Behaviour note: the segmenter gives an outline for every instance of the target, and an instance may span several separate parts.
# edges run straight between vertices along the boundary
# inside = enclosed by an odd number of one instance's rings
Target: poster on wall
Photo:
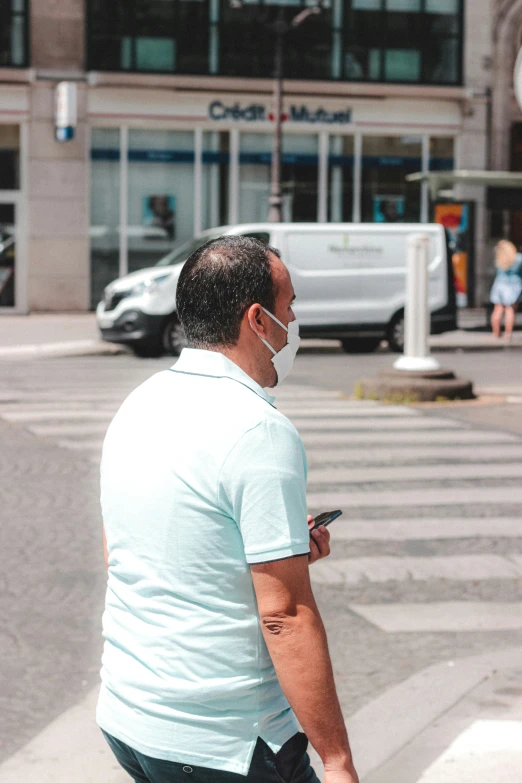
[[[147,239],[164,239],[175,240],[175,217],[176,201],[174,196],[168,195],[151,195],[143,197],[143,224],[148,230],[145,235]]]
[[[373,222],[380,223],[394,223],[403,221],[405,213],[405,199],[403,196],[389,195],[376,195],[373,199]]]
[[[454,202],[452,203],[439,203],[434,205],[434,222],[442,224],[446,230],[452,259],[457,301],[457,307],[468,307],[471,297],[470,284],[472,273],[472,230],[473,202]]]

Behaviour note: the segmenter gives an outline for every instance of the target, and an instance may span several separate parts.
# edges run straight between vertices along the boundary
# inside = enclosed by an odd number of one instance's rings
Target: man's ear
[[[255,303],[249,307],[246,313],[249,326],[256,334],[266,335],[266,330],[263,321],[263,316],[264,314],[262,308],[259,304]]]

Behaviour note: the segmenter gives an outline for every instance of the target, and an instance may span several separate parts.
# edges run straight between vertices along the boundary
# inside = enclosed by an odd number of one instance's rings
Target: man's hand
[[[330,534],[326,527],[320,526],[317,530],[312,533],[310,539],[310,548],[309,563],[310,565],[320,559],[324,558],[330,554]],[[312,516],[308,514],[308,523],[309,529],[313,527],[314,521]]]

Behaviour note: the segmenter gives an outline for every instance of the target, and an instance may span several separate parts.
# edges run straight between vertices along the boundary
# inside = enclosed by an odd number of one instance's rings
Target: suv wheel
[[[147,341],[138,341],[130,345],[135,355],[141,358],[159,358],[163,353],[161,345],[157,342]]]
[[[181,324],[176,316],[172,316],[167,322],[164,328],[163,335],[163,347],[168,354],[174,356],[179,356],[183,348],[187,347],[187,342],[183,328]]]
[[[404,313],[400,312],[395,315],[389,325],[387,333],[387,338],[390,350],[397,353],[403,353],[404,349]]]
[[[341,340],[342,347],[344,352],[358,354],[374,352],[378,347],[381,341],[381,338],[367,337],[357,338],[348,338]]]

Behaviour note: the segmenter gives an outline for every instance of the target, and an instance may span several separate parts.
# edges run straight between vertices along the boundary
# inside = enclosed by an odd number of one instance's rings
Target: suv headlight
[[[146,293],[149,294],[154,293],[157,288],[170,277],[170,273],[161,276],[140,282],[135,286],[129,290],[128,295],[131,296],[139,296]]]

